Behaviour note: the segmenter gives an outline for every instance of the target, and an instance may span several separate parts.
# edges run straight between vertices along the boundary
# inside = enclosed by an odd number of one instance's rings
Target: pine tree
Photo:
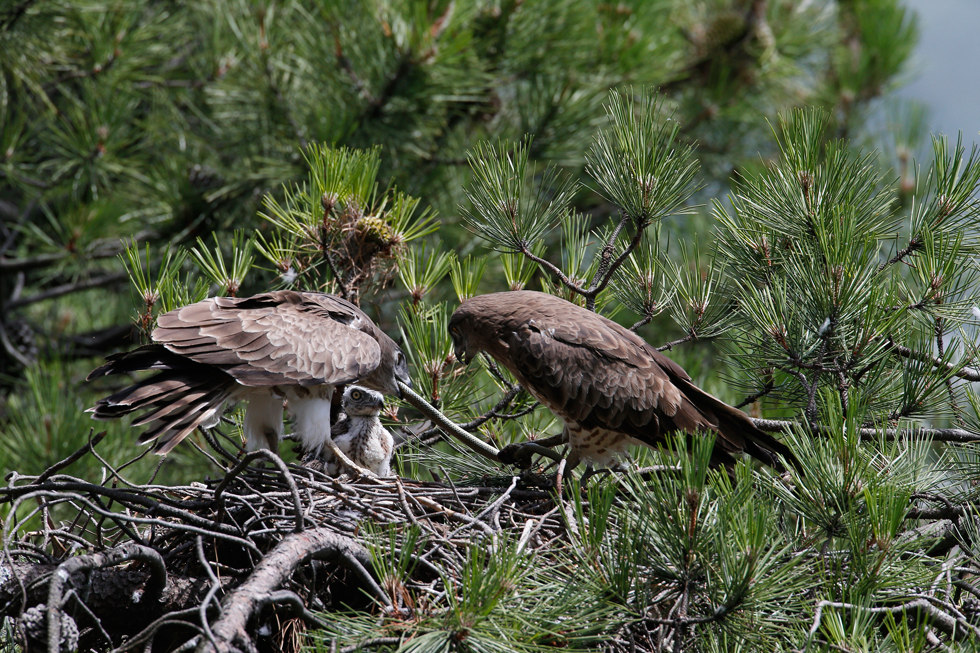
[[[838,139],[856,130],[863,105],[885,89],[908,54],[912,24],[894,3],[637,3],[486,3],[256,6],[216,1],[205,5],[119,4],[117,10],[22,3],[5,16],[5,78],[6,213],[22,221],[4,255],[6,279],[38,316],[43,292],[62,299],[121,275],[138,291],[136,325],[145,332],[160,312],[211,293],[238,294],[276,286],[331,291],[359,300],[402,340],[419,394],[481,443],[485,457],[475,456],[405,402],[397,415],[407,441],[396,457],[402,480],[369,484],[304,477],[297,466],[281,477],[221,456],[236,437],[197,443],[226,476],[177,488],[154,486],[148,469],[121,470],[118,460],[99,459],[104,483],[58,464],[42,477],[12,475],[3,494],[10,564],[82,562],[105,550],[208,580],[210,592],[170,615],[201,648],[262,643],[259,622],[226,640],[227,614],[208,607],[221,591],[230,602],[253,570],[255,550],[271,559],[303,528],[327,541],[315,554],[343,559],[324,592],[312,565],[254,600],[255,616],[276,614],[276,645],[285,646],[293,617],[313,628],[306,643],[329,650],[442,651],[567,650],[974,650],[978,644],[976,487],[980,425],[975,359],[978,155],[940,136],[913,182],[894,183],[877,157]],[[487,359],[465,368],[454,361],[445,323],[457,300],[501,287],[543,289],[614,317],[685,365],[698,383],[746,409],[791,445],[802,469],[783,477],[742,460],[731,473],[709,469],[711,438],[676,439],[669,451],[636,450],[629,472],[589,479],[560,475],[546,454],[519,476],[492,459],[499,446],[556,432],[555,418]],[[31,367],[32,396],[13,394],[8,432],[20,442],[48,415],[51,433],[80,430],[71,401],[51,402],[65,388]],[[57,623],[89,595],[60,591],[46,575],[38,581]],[[34,453],[4,437],[5,459],[25,474]],[[101,614],[86,643],[105,649],[111,618]],[[125,646],[166,645],[151,622]],[[448,219],[457,201],[472,243]],[[708,215],[691,206],[708,194],[717,199]],[[45,56],[59,63],[56,78],[35,63]],[[233,563],[217,543],[242,547]],[[735,169],[728,196],[714,190]],[[5,611],[26,629],[31,617]],[[355,582],[369,594],[340,593]],[[711,237],[688,238],[708,224]],[[36,36],[46,26],[62,40]],[[112,268],[93,275],[93,260]]]
[[[211,232],[255,228],[261,198],[305,177],[304,150],[317,143],[368,150],[379,145],[381,187],[394,184],[440,214],[444,227],[453,226],[469,180],[468,154],[481,142],[518,141],[530,134],[529,161],[556,163],[574,177],[583,173],[583,154],[601,121],[606,89],[658,87],[666,90],[687,144],[700,143],[697,155],[711,178],[723,181],[771,147],[765,119],[789,107],[816,103],[833,110],[836,131],[846,133],[860,123],[863,107],[895,81],[915,41],[915,22],[898,2],[688,2],[502,1],[299,2],[261,3],[221,0],[199,3],[120,1],[38,2],[11,2],[0,14],[0,140],[4,226],[0,291],[4,304],[3,370],[14,373],[49,348],[83,357],[108,350],[129,338],[121,319],[125,301],[108,311],[97,288],[125,288],[125,276],[115,262],[123,238],[153,243],[209,241]],[[79,319],[79,328],[51,329],[51,298]],[[439,236],[453,248],[471,251],[465,230],[444,228]],[[580,199],[580,208],[601,215],[611,208],[593,195]],[[93,302],[103,307],[98,315],[85,315]],[[79,291],[100,300],[71,299]]]

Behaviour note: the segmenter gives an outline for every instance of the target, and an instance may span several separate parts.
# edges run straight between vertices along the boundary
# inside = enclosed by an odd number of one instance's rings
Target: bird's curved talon
[[[517,466],[520,469],[529,469],[532,465],[532,455],[537,454],[557,462],[563,459],[561,455],[548,447],[542,445],[537,442],[523,442],[507,445],[500,450],[497,455],[498,459],[505,464]]]
[[[527,443],[512,443],[500,449],[498,453],[498,457],[501,462],[507,465],[515,466],[522,470],[527,470],[531,468],[532,462],[531,456],[533,452],[524,446]]]
[[[594,469],[592,466],[588,466],[581,476],[579,483],[583,493],[587,488],[587,483],[593,476],[601,476],[600,480],[609,476],[615,473],[620,473],[628,471],[628,467],[618,463],[607,468]]]

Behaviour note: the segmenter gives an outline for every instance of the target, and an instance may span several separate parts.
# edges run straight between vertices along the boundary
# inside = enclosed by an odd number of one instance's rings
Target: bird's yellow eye
[[[361,392],[357,390],[356,390],[351,393],[351,397],[356,400],[360,399],[361,397]]]

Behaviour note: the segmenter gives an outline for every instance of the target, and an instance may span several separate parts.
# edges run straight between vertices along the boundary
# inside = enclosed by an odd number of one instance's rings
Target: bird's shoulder
[[[219,366],[245,385],[344,383],[361,377],[376,369],[381,359],[380,332],[367,315],[351,303],[333,295],[286,290],[280,290],[242,298],[216,297],[175,309],[160,316],[151,338],[173,352],[199,362]]]
[[[501,333],[501,337],[524,342],[535,348],[535,354],[566,358],[600,360],[607,363],[621,363],[657,374],[661,371],[686,381],[691,379],[683,369],[631,330],[604,316],[556,297],[542,293],[528,292],[521,300],[514,303]]]

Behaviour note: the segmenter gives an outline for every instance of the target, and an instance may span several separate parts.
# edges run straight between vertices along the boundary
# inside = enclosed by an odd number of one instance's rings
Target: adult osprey
[[[247,449],[277,449],[283,429],[283,399],[287,399],[304,450],[318,455],[323,445],[331,445],[330,420],[331,401],[335,385],[353,382],[391,394],[399,394],[397,380],[410,384],[405,356],[396,343],[382,331],[356,305],[337,297],[321,293],[281,290],[244,298],[215,297],[162,314],[150,337],[157,343],[106,358],[108,362],[88,375],[88,381],[99,376],[146,370],[161,370],[158,374],[109,396],[90,409],[95,419],[107,420],[139,410],[148,409],[133,425],[157,423],[139,437],[139,444],[157,440],[156,452],[164,455],[197,427],[216,424],[227,401],[249,401],[244,420]]]
[[[713,464],[734,465],[734,455],[744,452],[777,469],[783,469],[778,456],[795,461],[787,447],[756,427],[748,416],[698,388],[684,370],[631,331],[602,316],[554,296],[529,290],[480,295],[463,302],[450,318],[449,329],[457,358],[466,364],[482,350],[507,368],[536,399],[562,419],[571,449],[570,467],[582,459],[597,465],[608,465],[632,443],[656,447],[673,431],[713,430],[717,433],[712,459]]]

